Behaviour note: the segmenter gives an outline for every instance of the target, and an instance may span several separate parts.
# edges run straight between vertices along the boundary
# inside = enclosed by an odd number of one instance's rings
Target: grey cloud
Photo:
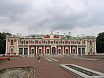
[[[17,22],[19,19],[20,21],[20,16],[22,16],[22,14],[23,14],[28,10],[29,6],[27,4],[19,2],[15,0],[8,0],[10,1],[6,0],[0,0],[0,18],[5,18],[3,17],[8,18],[1,22],[4,23],[9,23],[7,24]],[[8,20],[7,21],[7,19],[8,19]]]
[[[10,30],[9,28],[12,24],[12,28],[14,25],[14,28],[18,26],[19,26],[18,28],[22,27],[21,26],[25,28],[28,27],[26,28],[30,27],[32,32],[33,30],[34,32],[42,28],[43,31],[43,28],[47,31],[51,29],[52,28],[57,31],[58,30],[62,31],[68,29],[68,30],[72,30],[77,27],[90,27],[96,25],[100,26],[104,25],[104,4],[103,6],[104,1],[103,0],[97,1],[99,0],[78,0],[79,2],[77,3],[73,0],[59,0],[61,1],[53,0],[30,0],[32,1],[26,0],[8,0],[10,1],[4,0],[0,0],[0,27],[4,22],[4,26],[9,26],[8,29]],[[4,28],[3,31],[5,31]]]

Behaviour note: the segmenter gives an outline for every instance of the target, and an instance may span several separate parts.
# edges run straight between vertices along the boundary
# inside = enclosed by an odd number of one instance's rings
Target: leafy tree
[[[100,33],[99,33],[96,39],[96,45],[97,53],[104,53],[104,32]]]
[[[6,44],[6,35],[12,35],[9,33],[4,33],[6,32],[1,33],[0,31],[0,54],[5,54]]]

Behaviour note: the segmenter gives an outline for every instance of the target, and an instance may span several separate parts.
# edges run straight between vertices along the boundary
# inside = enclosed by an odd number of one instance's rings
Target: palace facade
[[[37,54],[42,55],[67,55],[65,54],[74,55],[92,55],[96,54],[96,38],[93,36],[87,36],[79,37],[75,37],[68,35],[62,35],[50,33],[51,34],[43,35],[33,35],[25,36],[15,35],[7,36],[6,39],[6,51],[5,55],[31,55],[36,56]]]

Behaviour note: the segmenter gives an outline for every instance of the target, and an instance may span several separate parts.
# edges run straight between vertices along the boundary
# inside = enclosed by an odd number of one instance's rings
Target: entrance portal
[[[55,55],[56,53],[56,48],[54,47],[52,47],[52,55]]]

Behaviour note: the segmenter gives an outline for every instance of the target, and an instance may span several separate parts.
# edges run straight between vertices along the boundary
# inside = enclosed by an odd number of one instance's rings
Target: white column
[[[88,42],[86,40],[86,44],[85,53],[87,56],[89,51],[88,50]]]
[[[37,45],[36,47],[36,56],[37,54]]]
[[[94,45],[95,45],[94,49],[95,47],[95,55],[97,53],[96,50],[96,39]]]
[[[71,45],[70,48],[70,54],[72,54],[71,49]]]
[[[6,50],[5,54],[7,55],[8,51],[8,46],[7,42],[8,40],[6,38]]]
[[[16,55],[19,55],[19,51],[18,44],[18,39],[16,40],[17,42],[17,48]]]
[[[78,54],[78,44],[77,46],[77,56]]]
[[[43,53],[45,56],[45,46],[43,46]]]
[[[23,56],[24,54],[24,47],[23,49]]]
[[[63,56],[64,54],[64,45],[63,47]]]
[[[82,47],[80,48],[81,50],[81,56],[82,54]]]
[[[87,47],[85,47],[85,55],[87,55],[88,54],[87,49]]]

